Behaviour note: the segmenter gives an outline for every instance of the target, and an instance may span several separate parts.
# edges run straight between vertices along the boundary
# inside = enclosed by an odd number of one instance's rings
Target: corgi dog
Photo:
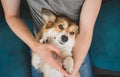
[[[78,25],[74,22],[72,21],[68,18],[63,16],[59,16],[54,13],[50,10],[43,8],[42,11],[42,17],[44,21],[44,23],[42,29],[38,33],[36,37],[36,38],[39,42],[40,43],[50,43],[55,45],[60,51],[61,57],[56,59],[65,70],[69,73],[71,73],[73,70],[74,61],[73,60],[72,53],[75,42],[76,37],[79,32],[78,29]],[[43,72],[43,77],[65,77],[64,75],[44,62],[41,58],[41,57],[36,54],[37,53],[32,52],[32,64],[34,67],[34,68]],[[80,77],[80,74],[78,74],[77,77]]]

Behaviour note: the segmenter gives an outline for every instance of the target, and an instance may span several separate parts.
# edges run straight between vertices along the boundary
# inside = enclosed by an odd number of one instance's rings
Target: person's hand
[[[81,77],[79,72],[76,73],[76,74],[73,72],[66,77]]]
[[[70,74],[66,77],[76,77],[74,74]]]
[[[35,49],[33,49],[46,63],[50,65],[54,68],[56,69],[62,73],[66,76],[68,76],[68,73],[64,70],[63,70],[62,66],[60,66],[58,62],[57,62],[53,56],[53,53],[57,55],[57,57],[60,57],[60,51],[57,49],[58,48],[51,44],[40,44],[36,46]]]

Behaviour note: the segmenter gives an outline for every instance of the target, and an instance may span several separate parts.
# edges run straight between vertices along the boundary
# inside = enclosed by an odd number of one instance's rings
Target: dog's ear
[[[50,21],[53,22],[55,21],[57,17],[56,14],[55,15],[52,11],[45,8],[42,8],[42,17],[43,19],[46,23]]]

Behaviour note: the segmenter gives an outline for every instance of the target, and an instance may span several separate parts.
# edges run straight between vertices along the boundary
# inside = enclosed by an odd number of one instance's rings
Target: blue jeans
[[[79,71],[81,75],[81,77],[93,77],[91,66],[90,59],[89,60],[89,55],[87,55],[83,63],[82,64],[82,65]],[[35,70],[32,66],[32,77],[43,77],[41,72],[40,74],[40,71],[36,70]]]
[[[91,64],[89,56],[89,54],[88,54],[83,62],[79,71],[81,75],[81,77],[93,77],[92,71]]]

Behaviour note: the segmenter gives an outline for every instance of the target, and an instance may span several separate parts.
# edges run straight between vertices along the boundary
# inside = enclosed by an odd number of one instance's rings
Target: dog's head
[[[63,16],[58,16],[54,13],[51,11],[47,9],[43,8],[42,11],[42,17],[44,21],[44,25],[42,31],[42,35],[43,39],[45,37],[50,37],[54,43],[60,46],[68,46],[72,44],[74,45],[76,36],[77,36],[78,32],[78,25],[74,22],[70,20],[70,19]]]

